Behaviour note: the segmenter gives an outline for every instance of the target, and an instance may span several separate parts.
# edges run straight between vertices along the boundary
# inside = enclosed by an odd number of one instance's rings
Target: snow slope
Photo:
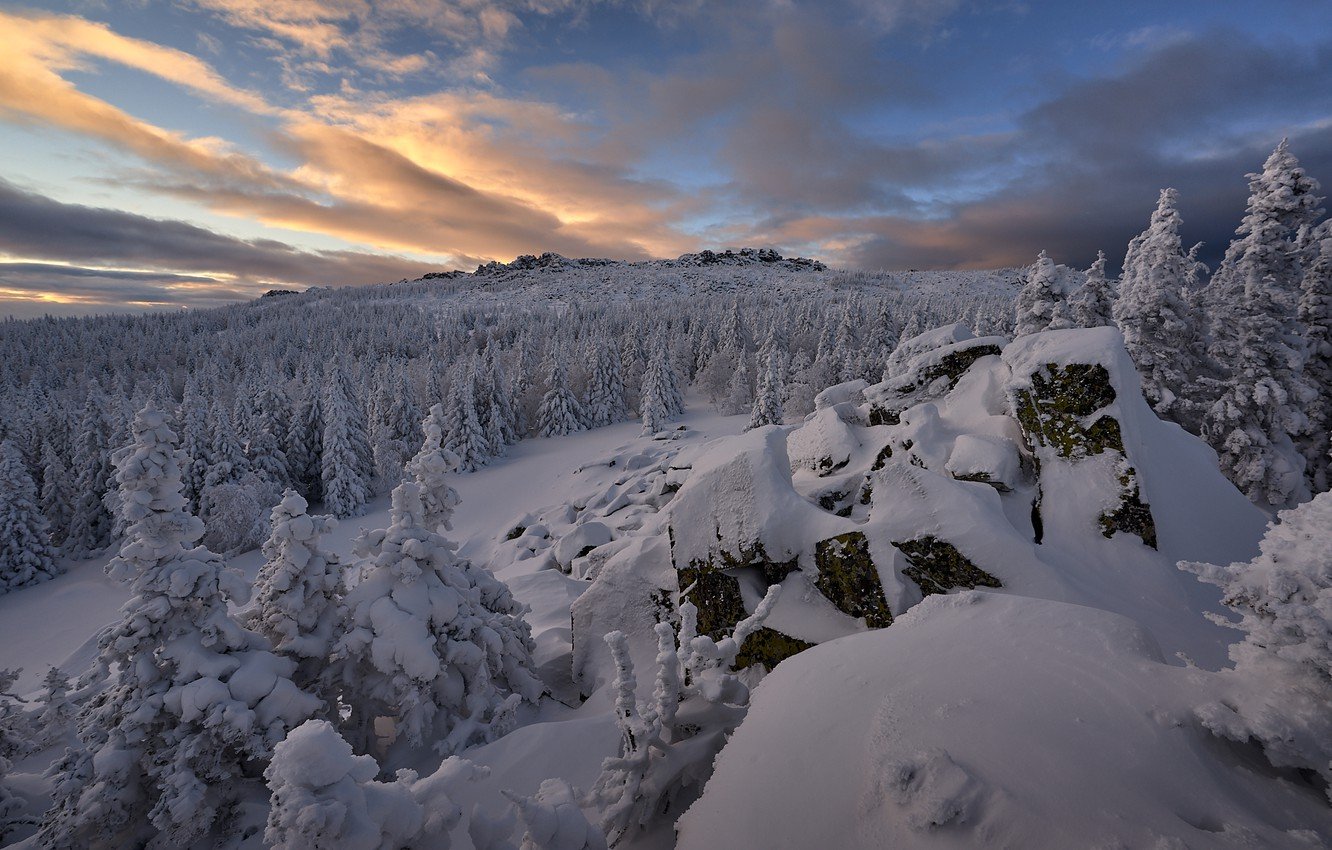
[[[721,755],[704,797],[678,821],[679,850],[816,848],[1115,847],[1321,847],[1332,832],[1332,811],[1319,791],[1263,764],[1257,751],[1222,743],[1191,719],[1192,708],[1207,695],[1207,672],[1167,665],[1153,638],[1131,619],[1082,606],[971,590],[957,595],[931,597],[888,629],[861,634],[814,648],[781,664],[757,689],[749,715]]]

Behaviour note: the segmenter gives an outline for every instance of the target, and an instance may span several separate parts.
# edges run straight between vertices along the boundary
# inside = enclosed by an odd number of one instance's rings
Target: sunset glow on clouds
[[[984,267],[1023,263],[1044,247],[1062,261],[1085,264],[1099,247],[1114,255],[1145,220],[1160,186],[1180,187],[1188,237],[1223,243],[1243,209],[1244,176],[1283,135],[1315,176],[1332,182],[1332,13],[1323,2],[1124,4],[929,2],[593,2],[589,0],[137,0],[133,2],[52,2],[0,7],[0,315],[206,305],[247,298],[272,286],[371,283],[542,251],[636,259],[728,246],[767,245],[853,267]],[[1146,8],[1156,9],[1151,29],[1137,24]]]

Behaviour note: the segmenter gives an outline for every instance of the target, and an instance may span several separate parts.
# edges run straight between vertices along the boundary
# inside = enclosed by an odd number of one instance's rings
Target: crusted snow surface
[[[784,662],[757,688],[749,715],[721,755],[704,794],[677,823],[680,850],[836,847],[845,850],[891,847],[1320,847],[1332,832],[1332,812],[1316,789],[1260,764],[1254,753],[1221,743],[1190,716],[1215,674],[1167,664],[1152,635],[1128,618],[1082,606],[980,591],[931,597],[891,627],[826,643]]]

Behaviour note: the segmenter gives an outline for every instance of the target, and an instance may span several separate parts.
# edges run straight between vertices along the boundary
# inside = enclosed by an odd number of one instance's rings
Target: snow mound
[[[1316,790],[1253,763],[1246,752],[1220,744],[1189,715],[1212,674],[1166,665],[1152,636],[1127,618],[1070,604],[975,591],[931,598],[888,629],[852,636],[817,647],[785,662],[756,689],[749,715],[719,758],[703,797],[678,821],[679,849],[801,847],[874,848],[891,847],[1317,847],[1332,833],[1332,815]],[[818,789],[818,806],[809,805],[809,789]]]

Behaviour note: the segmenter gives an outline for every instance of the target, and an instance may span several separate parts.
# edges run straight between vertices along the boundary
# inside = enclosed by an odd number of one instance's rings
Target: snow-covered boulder
[[[811,469],[820,475],[827,475],[842,469],[849,463],[852,456],[860,447],[860,443],[850,425],[842,418],[838,407],[826,407],[811,414],[807,422],[792,432],[787,440],[787,451],[793,468]]]
[[[1332,838],[1332,812],[1322,797],[1290,775],[1252,769],[1245,754],[1218,745],[1191,715],[1191,707],[1209,690],[1212,674],[1167,664],[1151,635],[1127,618],[1082,606],[982,592],[931,597],[889,628],[826,643],[783,663],[755,693],[749,715],[720,755],[704,794],[677,822],[680,850],[792,847],[882,848],[1043,847],[1319,847]]]
[[[920,354],[974,338],[974,332],[966,325],[959,322],[933,329],[900,341],[886,363],[885,372],[886,376],[896,376],[903,372],[911,361]]]
[[[864,390],[869,386],[868,382],[862,379],[856,379],[831,386],[816,394],[814,401],[815,410],[819,411],[845,403],[860,404],[864,402]]]
[[[1020,473],[1020,458],[1017,446],[1011,439],[1001,436],[962,434],[955,440],[945,468],[957,480],[977,481],[991,485],[1002,491],[1011,491],[1016,484]]]

